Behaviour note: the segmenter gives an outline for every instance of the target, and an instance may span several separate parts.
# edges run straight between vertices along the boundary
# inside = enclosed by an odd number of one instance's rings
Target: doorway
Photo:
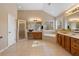
[[[24,20],[18,20],[18,39],[21,40],[25,39],[26,37],[26,21]]]

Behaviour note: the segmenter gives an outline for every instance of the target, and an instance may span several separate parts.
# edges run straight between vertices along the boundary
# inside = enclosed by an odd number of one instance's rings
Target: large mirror
[[[28,30],[37,31],[41,31],[42,22],[40,18],[35,18],[37,17],[33,18],[30,18],[28,21]]]
[[[78,29],[79,29],[79,22],[68,22],[68,25],[71,30]]]
[[[67,21],[65,23],[65,25],[66,29],[70,29],[72,31],[78,31],[79,33],[79,18],[70,18],[66,19]]]

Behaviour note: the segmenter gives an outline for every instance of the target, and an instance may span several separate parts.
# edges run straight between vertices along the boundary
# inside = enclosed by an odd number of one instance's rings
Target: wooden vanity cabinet
[[[61,35],[59,34],[57,34],[57,41],[60,46],[62,44]]]
[[[69,52],[71,52],[71,38],[69,36],[65,36],[64,39],[64,44],[65,42],[64,46],[65,44],[65,49]]]
[[[79,39],[75,38],[71,38],[71,51],[72,55],[79,56]]]
[[[58,34],[57,35],[57,40],[58,44],[62,46],[63,48],[64,46],[64,35]]]
[[[42,32],[33,32],[32,35],[33,33],[33,38],[36,39],[42,39]]]
[[[28,39],[42,39],[42,32],[28,32],[27,35],[28,35]]]
[[[71,37],[61,34],[57,34],[57,40],[59,44],[69,52],[71,52]]]
[[[61,43],[62,41],[61,46],[64,48],[65,47],[65,43],[64,38],[66,36],[62,35],[61,36]]]
[[[75,38],[65,35],[57,33],[57,42],[64,48],[73,55],[75,56],[79,56],[79,39]]]

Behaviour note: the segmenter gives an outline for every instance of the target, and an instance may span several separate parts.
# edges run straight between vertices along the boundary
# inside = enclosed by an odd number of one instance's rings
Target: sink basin
[[[72,35],[77,35],[74,33],[72,33]]]
[[[70,33],[73,35],[79,35],[79,33]]]

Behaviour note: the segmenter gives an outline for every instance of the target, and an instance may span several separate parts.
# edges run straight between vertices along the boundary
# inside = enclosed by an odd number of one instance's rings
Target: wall
[[[42,24],[45,24],[45,22],[50,20],[54,20],[56,19],[52,16],[43,11],[35,10],[18,10],[18,19],[26,20],[26,22],[29,18],[34,17],[38,17],[42,19]]]
[[[39,17],[43,19],[43,20],[47,20],[47,18],[49,19],[53,19],[54,17],[42,11],[38,10],[18,10],[18,19],[26,19],[26,20],[31,17]],[[47,16],[48,17],[46,17],[46,16]]]
[[[16,19],[15,20],[17,19],[17,9],[15,4],[0,4],[0,35],[4,37],[1,39],[0,40],[0,50],[5,49],[8,45],[8,34],[7,36],[8,32],[8,14],[9,14],[13,15]]]

